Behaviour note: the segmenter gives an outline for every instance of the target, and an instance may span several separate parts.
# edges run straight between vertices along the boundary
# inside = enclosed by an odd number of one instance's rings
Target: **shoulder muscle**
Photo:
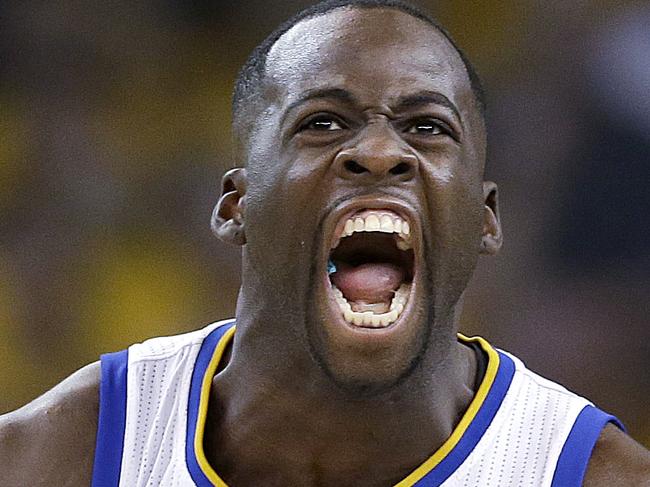
[[[0,465],[4,465],[0,486],[26,485],[35,486],[55,485],[64,486],[90,485],[95,445],[99,400],[100,364],[96,362],[81,369],[43,395],[22,408],[0,417]]]
[[[584,486],[589,487],[629,485],[650,487],[650,452],[612,424],[608,424],[603,430],[595,446],[584,480]]]

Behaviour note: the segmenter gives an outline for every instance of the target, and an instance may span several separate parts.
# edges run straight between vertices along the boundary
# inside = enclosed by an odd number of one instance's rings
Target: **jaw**
[[[414,369],[425,350],[433,317],[422,253],[421,234],[417,213],[400,202],[384,200],[369,200],[354,202],[334,211],[324,227],[325,235],[321,257],[315,267],[313,287],[310,293],[314,311],[308,322],[310,343],[313,355],[328,375],[340,386],[353,389],[357,393],[384,390],[396,384]],[[368,231],[366,235],[346,235],[346,222],[371,215],[391,215],[407,223],[410,228],[409,244],[400,243],[399,232],[391,232],[385,228],[383,232]],[[382,285],[375,283],[382,275],[381,270],[392,267],[401,268],[400,279],[392,278]],[[358,266],[347,276],[338,277],[332,271],[332,262],[338,270],[343,266]],[[369,261],[370,272],[358,271]]]

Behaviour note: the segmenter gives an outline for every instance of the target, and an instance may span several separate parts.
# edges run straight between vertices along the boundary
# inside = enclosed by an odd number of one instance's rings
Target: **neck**
[[[410,376],[391,389],[374,396],[359,397],[341,389],[316,365],[307,352],[284,354],[278,344],[269,341],[269,332],[265,333],[264,353],[253,352],[256,330],[280,329],[274,323],[251,314],[238,313],[238,330],[230,362],[213,380],[205,443],[208,457],[215,469],[226,481],[236,485],[259,485],[260,478],[275,479],[282,485],[303,485],[340,484],[341,478],[352,485],[385,485],[400,481],[439,448],[449,436],[473,397],[475,357],[468,348],[454,340],[447,344],[444,355],[438,350],[430,351]]]

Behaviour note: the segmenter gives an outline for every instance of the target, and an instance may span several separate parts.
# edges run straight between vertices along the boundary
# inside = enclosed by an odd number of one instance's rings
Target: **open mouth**
[[[364,209],[346,217],[337,226],[335,240],[329,255],[328,272],[333,298],[342,317],[350,326],[365,328],[388,328],[399,319],[407,306],[412,290],[412,284],[415,270],[414,263],[413,240],[411,234],[411,226],[407,220],[393,211],[384,209]]]

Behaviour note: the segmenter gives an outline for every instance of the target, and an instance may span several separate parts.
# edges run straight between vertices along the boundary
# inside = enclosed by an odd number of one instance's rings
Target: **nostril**
[[[411,166],[408,163],[402,162],[391,168],[389,172],[394,175],[400,175],[409,172]]]
[[[360,174],[369,171],[365,167],[353,160],[348,160],[343,163],[345,164],[344,165],[345,169],[355,174]]]

